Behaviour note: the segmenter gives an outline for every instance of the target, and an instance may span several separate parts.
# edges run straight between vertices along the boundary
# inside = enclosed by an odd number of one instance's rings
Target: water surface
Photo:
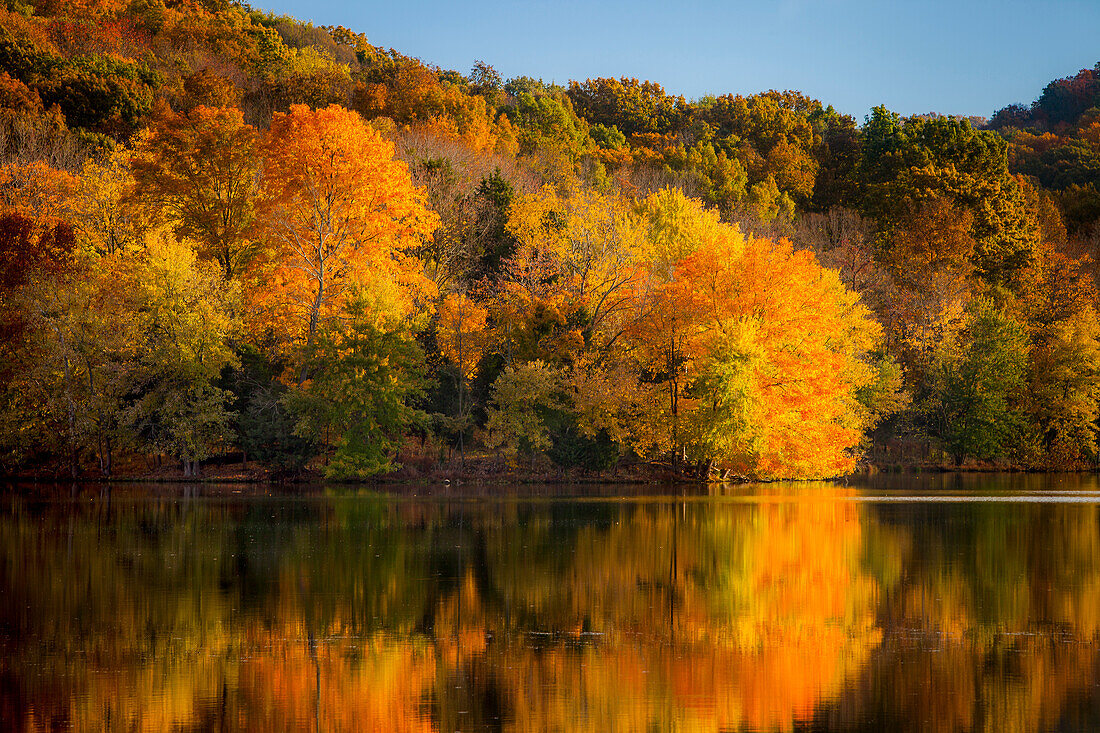
[[[962,477],[932,476],[842,484],[759,485],[665,492],[649,487],[583,486],[596,497],[574,498],[550,489],[410,487],[388,495],[334,487],[289,496],[255,486],[12,488],[0,508],[0,729],[150,730],[611,731],[931,730],[936,731],[1088,730],[1100,728],[1100,491],[1094,476]]]

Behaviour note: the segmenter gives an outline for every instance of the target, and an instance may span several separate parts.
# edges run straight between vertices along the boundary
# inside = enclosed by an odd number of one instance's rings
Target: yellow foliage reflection
[[[743,496],[628,502],[397,502],[369,497],[333,498],[309,504],[124,503],[94,508],[31,508],[16,502],[0,519],[0,569],[6,603],[0,609],[0,713],[6,726],[22,729],[139,730],[201,729],[354,731],[549,730],[792,730],[804,725],[901,730],[1026,730],[1089,726],[1088,692],[1094,684],[1100,601],[1100,507],[1059,505],[883,506],[859,501],[858,491],[802,483]]]

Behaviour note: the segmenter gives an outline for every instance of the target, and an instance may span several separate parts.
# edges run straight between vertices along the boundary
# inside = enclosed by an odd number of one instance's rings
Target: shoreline
[[[568,486],[603,485],[662,485],[703,486],[719,484],[762,484],[783,482],[840,481],[872,479],[879,477],[916,477],[922,475],[943,476],[947,475],[976,476],[995,474],[1027,475],[1060,474],[1080,475],[1100,472],[1095,468],[1067,469],[1042,469],[989,465],[954,467],[941,465],[885,466],[864,465],[857,471],[843,476],[803,478],[763,478],[740,476],[707,479],[674,473],[665,466],[648,470],[642,465],[630,471],[611,471],[604,473],[557,471],[500,472],[486,473],[473,468],[448,468],[409,475],[404,470],[358,479],[329,479],[314,471],[291,477],[280,477],[256,468],[230,471],[204,470],[200,476],[182,476],[182,469],[170,472],[130,473],[106,477],[90,472],[75,477],[24,474],[0,475],[0,482],[19,485],[43,485],[94,484],[119,485],[156,484],[161,485],[220,484],[264,485],[305,488],[324,486],[369,487],[399,487],[419,484],[493,486],[524,485]]]

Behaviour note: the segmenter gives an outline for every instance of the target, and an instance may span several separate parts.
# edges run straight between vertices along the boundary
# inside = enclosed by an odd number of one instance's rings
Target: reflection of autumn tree
[[[707,512],[667,528],[662,545],[677,548],[671,570],[666,556],[658,569],[674,592],[665,609],[671,616],[666,625],[678,652],[649,663],[663,668],[672,695],[704,729],[789,728],[794,721],[810,719],[816,705],[838,695],[844,682],[859,670],[881,638],[875,626],[874,605],[878,585],[862,565],[863,536],[862,511],[859,505],[805,500]],[[662,535],[642,523],[632,528],[654,538]]]
[[[43,507],[17,501],[0,516],[0,712],[30,728],[65,724],[81,730],[213,728],[398,731],[457,730],[789,730],[801,726],[945,731],[1050,729],[1079,713],[1086,729],[1090,713],[1075,702],[1093,681],[1100,602],[1100,508],[1092,506],[966,505],[869,507],[842,488],[784,487],[752,499],[609,502],[409,502],[362,495],[290,502],[219,503],[127,500]]]
[[[1055,729],[1081,700],[1081,693],[1093,682],[1095,645],[1042,637],[1012,635],[990,643],[971,643],[933,638],[902,639],[887,656],[876,657],[866,672],[867,686],[854,686],[838,705],[837,725],[843,729],[860,723],[869,730],[922,731],[1027,731]],[[1096,723],[1070,723],[1065,729],[1091,729]]]
[[[843,684],[859,670],[879,642],[874,613],[878,583],[863,566],[863,512],[858,504],[808,501],[701,509],[698,505],[660,505],[610,513],[577,529],[570,561],[563,565],[544,550],[554,542],[554,528],[538,522],[526,527],[521,539],[503,528],[499,537],[487,537],[488,577],[501,583],[492,589],[504,608],[468,603],[463,634],[469,636],[470,615],[483,614],[494,639],[512,640],[487,648],[493,667],[518,668],[522,673],[500,680],[514,701],[515,729],[639,729],[684,726],[695,730],[788,727],[811,716],[816,706],[840,693]]]
[[[408,643],[403,639],[380,635],[361,640],[333,640],[312,644],[299,640],[295,617],[283,617],[268,632],[268,637],[256,637],[252,642],[264,652],[244,661],[239,670],[239,695],[242,709],[240,726],[250,730],[387,731],[402,733],[435,730],[423,701],[434,680],[436,661],[430,646]]]
[[[416,541],[403,527],[414,520],[397,512],[392,504],[352,499],[332,501],[321,526],[303,527],[288,538],[283,562],[273,569],[271,602],[265,608],[266,619],[252,618],[240,629],[244,647],[252,651],[240,667],[239,698],[247,729],[257,730],[374,731],[432,731],[425,701],[435,680],[437,661],[429,639],[415,634],[422,610],[430,601],[430,588],[421,581],[426,575],[429,543]]]
[[[207,507],[199,511],[182,511],[179,505],[169,503],[42,516],[20,509],[0,519],[0,553],[5,601],[0,607],[1,679],[17,679],[28,704],[19,719],[28,729],[48,729],[61,720],[76,730],[165,730],[202,721],[202,702],[217,699],[224,684],[234,684],[227,658],[234,642],[228,622],[233,601],[219,589],[219,579],[230,573],[229,534],[223,507]],[[26,675],[26,670],[39,668],[42,674]],[[54,650],[43,659],[44,649]]]
[[[809,719],[818,705],[837,696],[846,682],[860,671],[882,638],[875,619],[875,604],[881,587],[862,562],[865,538],[863,508],[854,503],[816,500],[806,493],[792,503],[763,503],[755,509],[751,521],[738,526],[726,511],[711,513],[713,542],[728,562],[715,564],[715,578],[700,582],[707,589],[710,613],[695,635],[704,643],[711,641],[727,652],[715,656],[715,713],[720,728],[789,729],[794,721]],[[692,676],[695,668],[684,666]]]
[[[517,729],[630,729],[682,727],[693,729],[787,729],[812,717],[865,676],[875,679],[873,699],[861,699],[841,719],[880,719],[901,729],[932,722],[937,730],[976,729],[1035,729],[1051,725],[1087,672],[1090,646],[1043,643],[1044,636],[1021,636],[1035,618],[1049,619],[1046,631],[1069,628],[1091,639],[1092,591],[1100,574],[1092,566],[1097,520],[1058,511],[1012,524],[988,506],[979,509],[973,537],[909,538],[898,527],[880,527],[859,505],[809,499],[697,512],[692,505],[593,514],[577,531],[571,564],[546,549],[562,539],[551,522],[527,523],[522,533],[487,531],[489,577],[502,585],[483,590],[480,607],[467,600],[463,638],[475,638],[479,615],[495,641],[486,648],[471,642],[465,665],[513,669],[524,684],[505,681]],[[899,607],[907,617],[893,622],[890,653],[880,649],[878,614]],[[943,578],[908,575],[899,562],[909,554],[917,565],[946,571]],[[484,605],[493,594],[508,602],[501,629],[501,608]],[[1008,544],[1024,548],[1019,558],[998,556]],[[1052,533],[1067,538],[1064,546],[1041,545]],[[1076,621],[1064,615],[1069,608],[1086,614]],[[949,559],[960,553],[973,560],[959,565]],[[915,546],[927,547],[928,556],[913,555]]]
[[[911,550],[903,573],[907,579],[883,600],[884,631],[897,640],[893,654],[876,656],[866,675],[872,685],[858,690],[840,705],[881,727],[897,730],[953,730],[1017,731],[1051,729],[1059,723],[1093,678],[1100,605],[1100,518],[1097,506],[1047,505],[1031,507],[1003,504],[989,506],[971,505],[945,516],[942,507],[907,513]]]
[[[241,513],[221,505],[203,505],[197,510],[172,502],[133,505],[125,503],[95,512],[40,516],[24,510],[0,520],[0,561],[6,602],[0,610],[0,680],[19,680],[26,703],[18,718],[30,729],[49,728],[61,720],[78,730],[160,730],[216,728],[235,709],[233,725],[254,730],[288,729],[407,731],[430,729],[421,704],[436,674],[432,648],[425,643],[407,643],[416,618],[402,624],[395,611],[414,611],[424,603],[401,593],[403,587],[422,589],[423,584],[395,585],[405,570],[418,579],[416,543],[400,539],[403,518],[378,510],[378,504],[337,505],[322,529],[294,528],[299,519],[317,520],[310,512],[299,518],[263,505]],[[0,694],[0,710],[19,709],[7,692]],[[239,544],[246,537],[261,544],[256,548]],[[42,675],[23,674],[41,667]]]

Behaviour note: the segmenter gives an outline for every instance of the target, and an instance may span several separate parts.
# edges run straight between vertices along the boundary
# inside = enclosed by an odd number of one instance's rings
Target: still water
[[[0,505],[0,728],[19,730],[619,731],[862,730],[979,731],[1088,730],[1100,728],[1100,484],[1092,476],[934,477],[846,485],[823,483],[670,490],[586,487],[596,497],[576,498],[539,490],[404,488],[391,494],[332,488],[282,497],[261,488],[228,486],[8,489]]]

